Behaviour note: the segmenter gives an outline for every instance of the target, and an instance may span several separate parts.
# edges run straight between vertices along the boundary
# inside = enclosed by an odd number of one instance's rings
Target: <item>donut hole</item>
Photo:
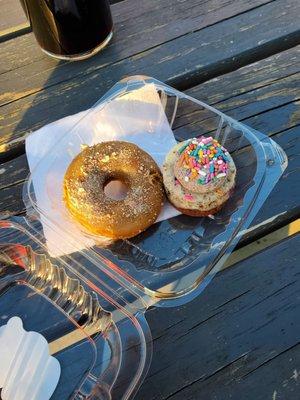
[[[123,181],[116,179],[110,179],[105,183],[104,188],[104,192],[106,196],[114,200],[124,200],[127,196],[129,189],[128,185]]]

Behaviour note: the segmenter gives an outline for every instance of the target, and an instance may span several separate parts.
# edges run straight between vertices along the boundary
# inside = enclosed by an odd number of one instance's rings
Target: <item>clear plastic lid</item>
[[[25,187],[24,197],[29,217],[41,220],[46,235],[57,238],[55,245],[67,244],[71,248],[62,251],[69,252],[79,249],[82,256],[91,260],[96,268],[108,270],[120,284],[144,299],[145,304],[172,305],[187,301],[202,290],[221,267],[244,231],[249,225],[283,172],[287,165],[287,158],[282,149],[269,137],[244,125],[213,108],[152,78],[134,75],[118,83],[62,136],[40,161],[32,172]],[[158,222],[136,237],[126,240],[120,240],[105,246],[100,239],[92,235],[74,221],[67,211],[62,198],[63,176],[72,159],[81,151],[81,145],[89,145],[106,140],[108,131],[117,132],[121,137],[139,144],[146,149],[150,142],[154,148],[152,155],[160,165],[162,156],[157,149],[165,149],[172,133],[177,141],[202,135],[215,137],[230,153],[237,167],[236,186],[232,195],[221,211],[212,217],[196,218],[180,215]],[[126,111],[126,118],[119,116]],[[144,96],[149,92],[152,96]],[[146,112],[138,112],[144,108]]]

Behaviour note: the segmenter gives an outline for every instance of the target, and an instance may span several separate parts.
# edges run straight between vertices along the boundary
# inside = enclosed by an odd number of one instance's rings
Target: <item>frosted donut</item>
[[[164,199],[164,192],[161,171],[151,156],[134,144],[121,141],[108,141],[86,148],[73,159],[66,172],[64,179],[64,200],[68,209],[74,218],[90,232],[94,234],[114,239],[129,238],[138,234],[154,223],[161,210]],[[115,200],[105,194],[104,187],[113,180],[118,180],[127,186],[127,196],[121,200]]]
[[[163,179],[166,192],[168,198],[175,208],[185,214],[193,216],[206,216],[218,212],[229,197],[235,185],[236,169],[233,159],[224,147],[211,137],[201,137],[187,140],[174,146],[166,157],[163,167]]]

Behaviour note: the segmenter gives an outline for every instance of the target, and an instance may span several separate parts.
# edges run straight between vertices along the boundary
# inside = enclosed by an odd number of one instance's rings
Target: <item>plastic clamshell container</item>
[[[64,134],[31,173],[24,187],[24,200],[27,210],[27,218],[18,223],[3,223],[0,231],[2,262],[0,277],[0,324],[14,315],[22,317],[25,329],[40,331],[50,343],[50,348],[62,365],[62,377],[52,399],[126,399],[134,394],[148,369],[151,356],[151,335],[144,317],[145,310],[150,306],[173,306],[189,301],[201,292],[224,263],[245,230],[250,224],[287,166],[286,154],[271,138],[231,118],[211,107],[152,78],[141,76],[133,76],[120,81]],[[236,187],[230,199],[214,217],[196,218],[180,215],[155,224],[143,233],[129,240],[121,240],[105,246],[98,244],[97,237],[91,235],[74,221],[63,204],[62,195],[63,174],[71,161],[81,150],[80,145],[89,144],[85,134],[87,127],[97,135],[103,111],[113,101],[123,98],[151,84],[159,97],[163,114],[178,141],[202,135],[215,137],[230,153],[237,167]],[[64,243],[78,245],[79,239],[63,222],[67,219],[69,224],[74,224],[86,241],[79,243],[80,250],[53,257],[48,252],[49,241],[45,240],[45,231],[51,231],[56,239],[52,245],[58,248]],[[141,135],[153,135],[153,122],[136,116],[131,116],[131,125],[139,127],[143,124]],[[42,184],[36,193],[34,179],[38,176]],[[60,344],[66,337],[71,340],[71,345]],[[17,299],[12,309],[5,304],[12,304],[12,298]],[[37,200],[43,195],[43,205]]]

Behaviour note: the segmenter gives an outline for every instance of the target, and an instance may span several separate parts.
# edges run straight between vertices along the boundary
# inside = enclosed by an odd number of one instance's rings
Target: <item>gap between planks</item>
[[[31,30],[30,26],[28,22],[25,22],[6,29],[0,31],[0,43],[2,43],[6,41],[25,34],[31,32]]]

